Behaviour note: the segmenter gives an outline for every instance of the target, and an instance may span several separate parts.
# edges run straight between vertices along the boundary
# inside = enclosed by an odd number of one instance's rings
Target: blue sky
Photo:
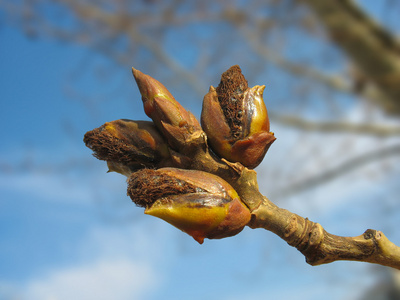
[[[236,237],[220,240],[207,240],[201,246],[189,237],[160,220],[144,215],[142,209],[134,206],[126,195],[125,178],[118,174],[106,174],[106,163],[95,160],[82,141],[84,133],[109,121],[120,118],[145,119],[139,94],[131,77],[130,66],[105,75],[104,83],[94,78],[92,73],[79,67],[87,56],[107,64],[107,59],[84,48],[42,39],[29,39],[13,28],[3,26],[0,31],[0,122],[3,136],[0,151],[0,299],[7,299],[212,299],[322,299],[354,299],[376,278],[370,273],[375,269],[367,264],[343,262],[313,268],[304,262],[304,257],[273,234],[262,230],[246,229]],[[331,232],[346,235],[359,235],[369,227],[381,229],[382,217],[376,217],[372,210],[359,210],[361,205],[372,204],[385,192],[377,188],[365,194],[358,192],[370,186],[369,181],[353,180],[351,186],[341,187],[349,181],[346,177],[332,183],[326,188],[301,195],[313,199],[313,210],[301,205],[301,198],[292,198],[286,203],[291,210],[321,223]],[[80,101],[68,94],[70,84],[86,97],[99,97],[100,101]],[[275,127],[282,140],[291,138],[291,129]],[[278,157],[284,142],[270,149],[271,161]],[[399,221],[399,215],[393,214],[384,226],[388,229]],[[389,184],[386,177],[379,177],[375,181],[378,187],[382,182]],[[269,171],[261,167],[260,176]],[[262,184],[264,193],[269,186]]]

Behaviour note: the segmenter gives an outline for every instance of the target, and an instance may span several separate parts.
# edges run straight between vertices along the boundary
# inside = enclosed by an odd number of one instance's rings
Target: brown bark
[[[395,268],[400,270],[400,248],[390,242],[382,232],[370,229],[366,230],[362,235],[354,237],[343,237],[334,235],[325,231],[321,225],[276,206],[266,198],[265,198],[261,206],[253,211],[252,220],[249,225],[252,228],[263,228],[273,232],[282,238],[290,245],[299,250],[306,258],[307,263],[314,266],[328,263],[340,260],[356,261],[374,263]]]

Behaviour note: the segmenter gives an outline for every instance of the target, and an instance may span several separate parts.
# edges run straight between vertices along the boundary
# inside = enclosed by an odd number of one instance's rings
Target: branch
[[[98,6],[88,4],[77,1],[70,1],[62,0],[58,2],[65,5],[78,17],[83,26],[78,26],[79,30],[61,28],[49,23],[45,17],[39,15],[34,15],[33,9],[29,6],[25,6],[9,3],[1,3],[1,7],[11,14],[21,18],[22,28],[27,21],[24,14],[26,10],[32,10],[31,14],[35,17],[34,28],[39,29],[50,36],[63,40],[71,41],[80,44],[87,44],[91,47],[101,51],[107,55],[114,58],[117,63],[125,64],[131,59],[132,49],[129,49],[129,54],[121,53],[123,54],[114,53],[110,49],[111,43],[104,43],[106,38],[117,37],[125,33],[134,47],[140,45],[144,47],[153,54],[156,59],[165,65],[180,78],[186,81],[194,90],[198,95],[204,95],[204,91],[199,88],[206,85],[200,82],[199,77],[191,71],[190,72],[173,57],[167,54],[161,46],[161,42],[140,32],[140,26],[153,22],[160,22],[159,15],[151,15],[145,14],[129,15],[125,12],[117,14],[112,11],[108,11]],[[171,15],[174,11],[166,9],[169,11],[164,12],[169,21],[173,21],[179,24],[188,20],[192,21],[200,18],[202,15],[198,13],[178,19]],[[91,23],[102,24],[107,30],[103,32],[91,32]],[[105,35],[100,40],[103,44],[100,45],[95,36],[99,34]]]
[[[368,152],[353,158],[348,159],[339,165],[331,169],[326,170],[313,176],[304,179],[299,182],[291,184],[290,187],[284,189],[274,194],[278,195],[282,197],[292,195],[303,191],[312,187],[319,186],[353,170],[374,161],[380,160],[383,158],[391,156],[396,156],[400,155],[400,145],[387,146],[388,147]]]
[[[241,32],[243,38],[247,40],[249,44],[254,50],[257,53],[266,60],[288,72],[296,76],[300,76],[308,78],[331,89],[337,90],[342,92],[351,93],[354,91],[352,85],[352,84],[338,76],[329,75],[320,71],[309,66],[291,61],[284,57],[268,49],[265,45],[261,43],[259,35],[255,32],[243,26],[238,28]]]
[[[194,157],[193,168],[218,175],[223,178],[233,186],[244,203],[248,206],[252,213],[252,217],[248,226],[253,229],[262,228],[276,234],[304,255],[307,263],[314,266],[329,263],[340,260],[358,261],[379,264],[400,270],[400,248],[394,244],[380,231],[369,229],[359,236],[355,237],[341,237],[326,232],[321,225],[277,206],[259,192],[256,172],[243,167],[237,163],[233,164],[210,155],[205,144],[203,144],[202,150],[198,151]]]
[[[400,127],[366,123],[358,124],[347,122],[314,122],[295,116],[277,114],[269,112],[269,115],[271,120],[277,123],[299,129],[308,131],[331,132],[339,132],[348,133],[363,134],[372,135],[380,137],[396,136],[400,135]]]
[[[351,59],[364,76],[378,87],[383,97],[376,99],[378,104],[388,112],[394,114],[400,114],[400,87],[399,83],[400,75],[400,44],[390,33],[381,27],[365,13],[351,0],[330,1],[308,0],[304,0],[318,17],[326,29],[331,38]]]
[[[251,228],[263,228],[276,234],[283,239],[290,245],[296,248],[306,257],[306,261],[312,265],[317,265],[332,262],[338,260],[354,260],[380,264],[400,269],[400,249],[392,243],[379,231],[368,230],[361,236],[352,238],[335,236],[326,232],[320,225],[277,206],[260,193],[257,181],[257,173],[245,167],[239,162],[232,163],[223,158],[218,157],[210,151],[208,141],[218,136],[213,131],[207,135],[193,118],[188,115],[186,120],[189,127],[185,127],[173,122],[179,117],[184,117],[187,112],[176,102],[171,106],[171,98],[152,98],[148,95],[161,95],[168,94],[164,86],[150,77],[134,69],[134,75],[142,95],[145,107],[149,107],[149,103],[156,103],[158,110],[148,110],[154,123],[163,129],[164,136],[168,137],[168,143],[173,151],[175,158],[170,162],[174,168],[196,170],[216,175],[230,184],[237,193],[240,199],[247,207],[251,214],[251,218],[247,225]],[[202,116],[202,122],[217,122],[215,117],[214,110],[204,110]],[[202,195],[188,191],[186,195],[199,197]],[[399,146],[390,149],[398,154],[400,149]],[[227,78],[231,79],[235,74],[232,70]],[[191,232],[201,232],[199,228],[191,229]],[[248,148],[244,148],[241,153],[244,157]],[[197,240],[203,241],[205,234],[199,239],[192,235]],[[223,74],[221,81],[225,83],[226,79]],[[216,93],[216,89],[210,89],[210,93]],[[236,217],[228,217],[231,222]],[[220,128],[226,128],[219,122]],[[233,69],[239,72],[236,65]],[[206,101],[202,108],[208,105]],[[210,99],[217,100],[218,96]],[[237,91],[234,86],[232,91]],[[142,181],[147,182],[147,177]],[[179,187],[183,187],[182,182]]]
[[[200,95],[203,91],[200,88],[199,78],[192,73],[188,71],[180,64],[170,56],[160,47],[160,43],[142,34],[136,29],[139,24],[134,18],[120,17],[111,12],[107,12],[98,8],[99,7],[85,5],[79,2],[68,3],[75,13],[84,19],[102,23],[117,34],[121,34],[121,32],[125,32],[129,37],[132,42],[136,42],[145,47],[154,54],[154,56],[166,65],[170,69],[180,77],[185,79]]]
[[[159,217],[179,228],[189,234],[201,244],[205,238],[223,238],[239,233],[246,225],[252,228],[263,228],[276,234],[302,253],[310,265],[317,265],[340,260],[353,260],[374,263],[400,269],[400,248],[393,244],[380,231],[368,230],[362,235],[354,238],[336,236],[328,233],[320,225],[277,206],[260,193],[257,181],[257,173],[252,169],[260,163],[269,147],[275,138],[269,131],[269,123],[262,97],[263,87],[258,86],[249,88],[238,66],[234,66],[222,75],[220,84],[215,90],[212,86],[203,103],[202,127],[193,115],[182,107],[161,83],[149,76],[133,68],[132,71],[141,93],[146,113],[154,122],[123,120],[109,122],[85,134],[84,143],[94,151],[97,158],[107,161],[110,170],[129,176],[128,185],[128,194],[136,204],[146,208],[145,213]],[[242,131],[232,132],[237,128],[228,124],[224,109],[227,113],[238,112],[233,118]],[[389,152],[399,153],[399,146],[394,146]],[[258,156],[255,163],[246,159]],[[222,106],[228,100],[229,110]],[[238,108],[233,105],[239,102],[243,105]],[[229,162],[225,157],[237,162]],[[256,127],[261,123],[263,127]],[[236,152],[242,156],[235,156]],[[250,126],[253,131],[247,130]]]
[[[353,237],[344,237],[333,235],[325,231],[320,224],[312,222],[286,210],[278,207],[271,202],[266,197],[260,206],[253,211],[252,220],[249,226],[254,229],[261,228],[274,232],[292,246],[299,250],[306,258],[306,262],[313,266],[318,265],[325,264],[340,260],[344,260],[366,262],[378,264],[398,269],[400,269],[400,248],[387,239],[387,237],[380,231],[369,229],[359,236]]]
[[[357,88],[352,80],[350,81],[339,74],[335,75],[331,75],[305,64],[295,62],[271,50],[262,43],[260,39],[261,33],[263,29],[255,28],[257,29],[251,28],[247,25],[253,20],[254,16],[245,13],[241,11],[236,11],[232,8],[220,16],[225,19],[238,29],[242,36],[248,43],[250,47],[263,58],[280,68],[296,76],[300,76],[310,79],[314,82],[333,90],[350,94],[357,94],[376,103],[388,101],[387,99],[387,95],[374,85],[369,85],[368,88]],[[238,22],[238,20],[244,20],[245,18],[246,22]]]

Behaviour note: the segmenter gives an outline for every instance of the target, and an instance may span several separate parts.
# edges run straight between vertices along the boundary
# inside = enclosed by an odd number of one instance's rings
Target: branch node
[[[306,262],[313,265],[315,261],[319,259],[318,257],[319,251],[317,251],[324,238],[324,229],[319,223],[315,223],[305,218],[305,223],[303,227],[303,231],[299,238],[293,246],[301,252],[306,258]]]
[[[363,237],[364,235],[364,239],[368,240],[370,239],[377,240],[381,238],[381,232],[373,229],[368,229],[364,232]]]
[[[284,232],[284,236],[288,241],[291,235],[292,236],[297,231],[298,227],[298,219],[296,215],[292,215],[292,216],[290,219],[289,223],[286,227]],[[295,247],[299,244],[298,239],[294,241],[289,241],[288,244]]]
[[[244,168],[245,168],[241,163],[237,162],[234,163],[229,161],[224,158],[220,159],[231,169],[237,174],[237,178],[238,177],[242,174]]]

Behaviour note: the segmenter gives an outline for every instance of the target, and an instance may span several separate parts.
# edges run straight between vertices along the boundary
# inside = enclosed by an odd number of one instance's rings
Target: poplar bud
[[[201,130],[201,127],[198,121],[193,114],[183,108],[179,102],[177,102],[165,86],[153,78],[133,68],[131,69],[141,94],[145,112],[153,121],[157,127],[164,135],[172,148],[179,151],[180,145],[184,144],[195,131]]]
[[[121,119],[106,123],[100,127],[86,133],[84,139],[86,146],[93,150],[96,158],[107,161],[109,171],[114,171],[122,174],[128,176],[134,171],[146,167],[160,167],[169,165],[170,154],[167,143],[160,134],[152,122],[148,121],[134,121],[125,119]]]
[[[240,162],[245,166],[252,169],[259,165],[263,159],[270,146],[276,139],[274,135],[270,130],[269,120],[267,110],[263,100],[263,93],[265,86],[255,86],[249,89],[247,81],[241,72],[241,69],[237,65],[232,67],[222,74],[220,83],[216,89],[211,86],[208,93],[204,96],[201,118],[202,127],[207,135],[209,143],[214,152],[221,157],[233,162]]]
[[[235,235],[241,231],[250,220],[250,211],[241,201],[237,193],[227,182],[215,175],[201,171],[170,168],[162,168],[157,170],[143,169],[132,174],[128,180],[128,194],[135,203],[139,206],[145,207],[145,213],[160,218],[190,235],[202,245],[204,238],[214,239],[223,238]]]

